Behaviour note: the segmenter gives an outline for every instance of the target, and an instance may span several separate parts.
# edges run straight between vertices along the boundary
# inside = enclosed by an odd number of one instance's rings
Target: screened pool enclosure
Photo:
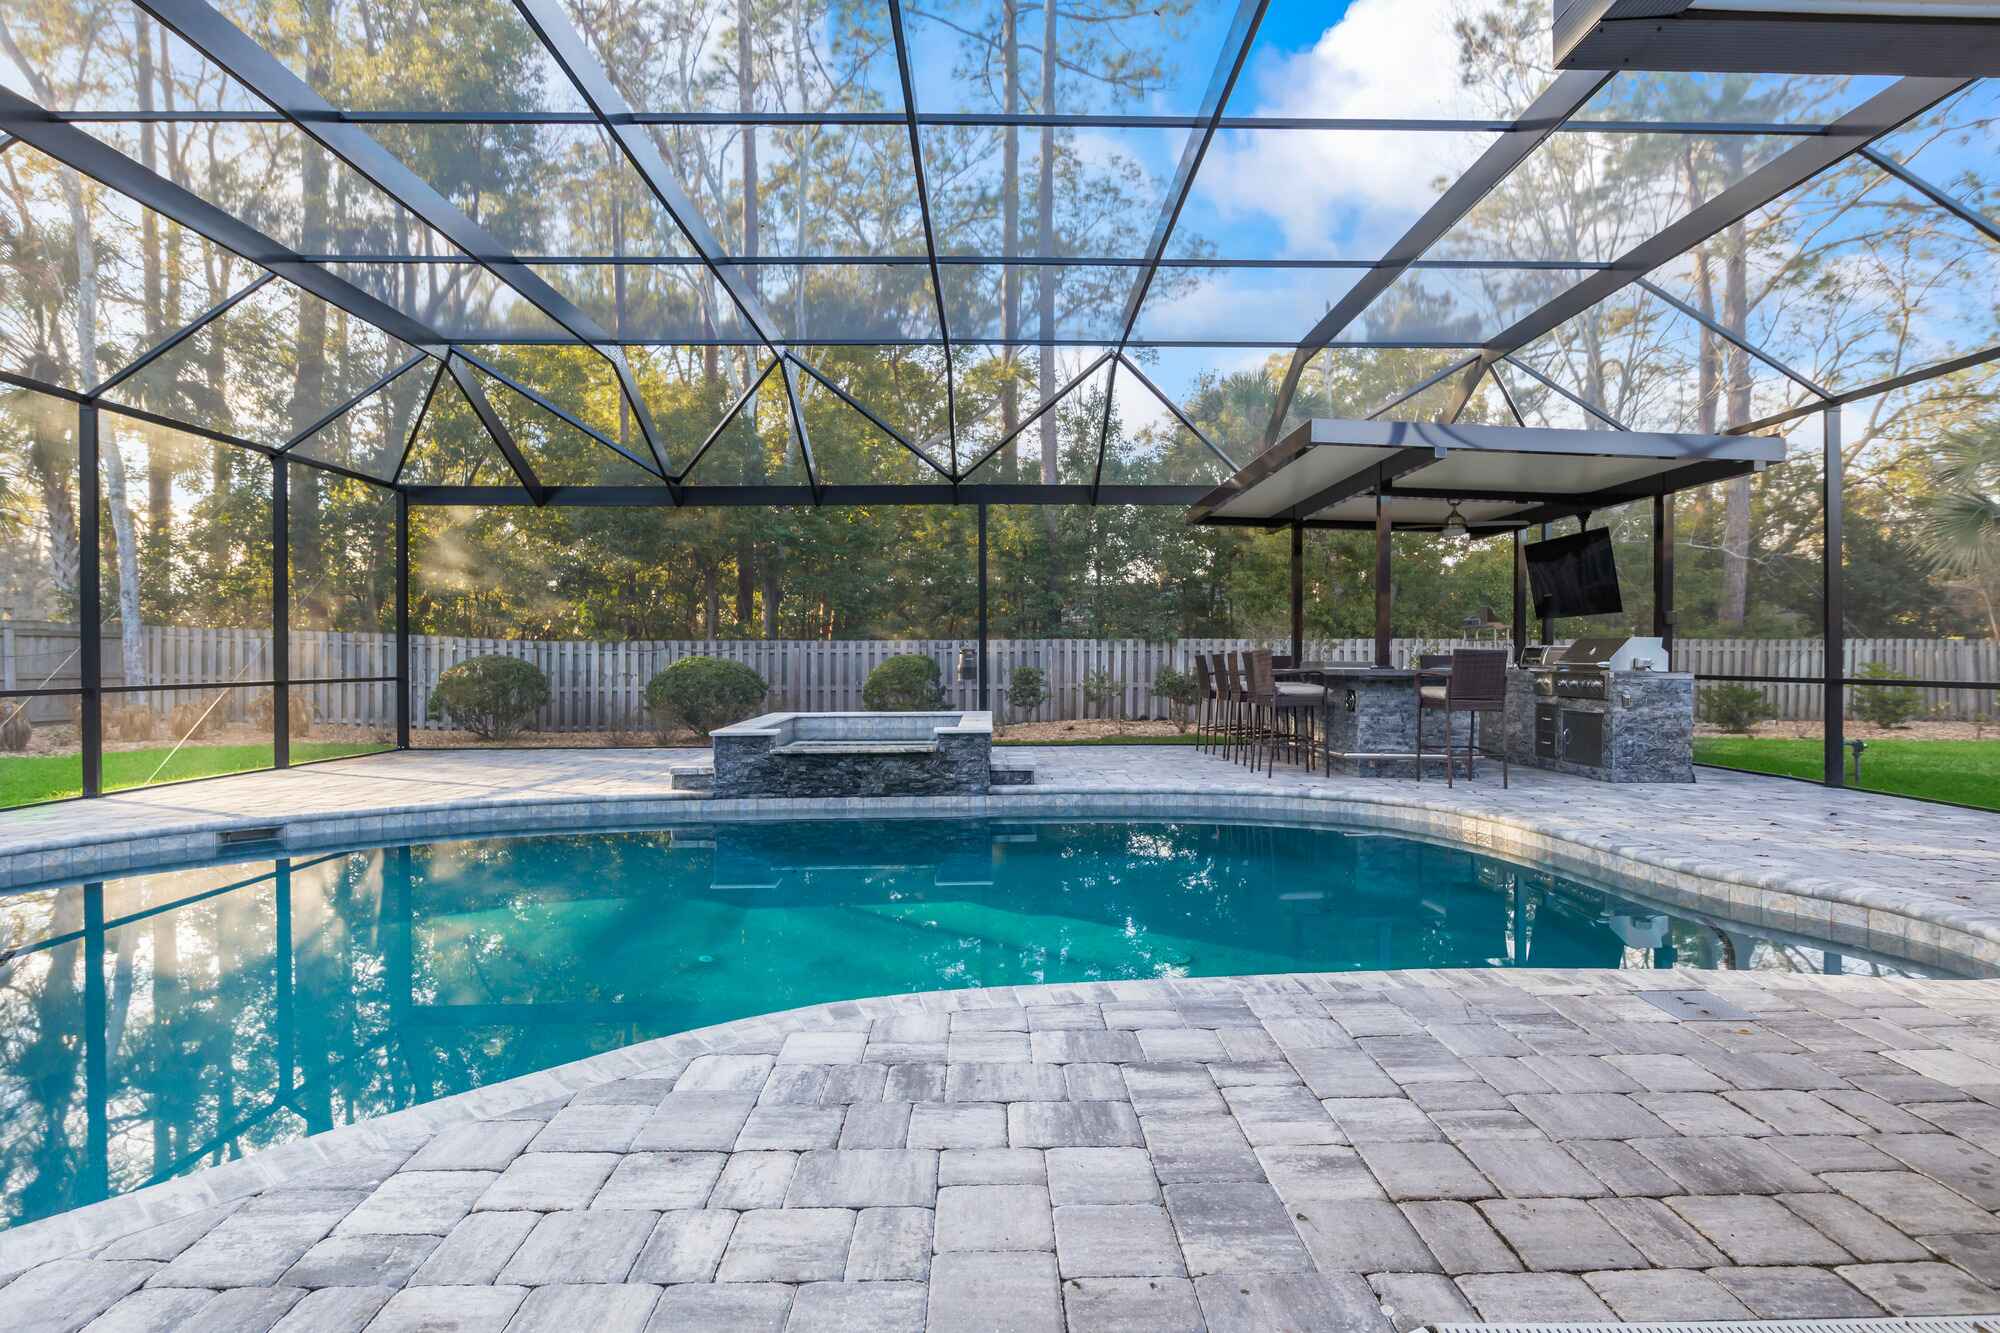
[[[1635,72],[1555,67],[1547,3],[1016,0],[433,0],[0,0],[0,718],[55,777],[0,788],[0,805],[412,744],[428,690],[412,639],[521,640],[1148,638],[1279,634],[1291,611],[1272,573],[1303,553],[1315,640],[1344,634],[1362,560],[1338,514],[1295,514],[1269,531],[1189,529],[1181,513],[1309,418],[1786,437],[1787,462],[1673,497],[1598,497],[1537,517],[1536,532],[1607,522],[1618,536],[1635,629],[1726,646],[1698,659],[1707,680],[1802,695],[1791,733],[1838,757],[1857,691],[1924,690],[1936,721],[1983,741],[2000,687],[2000,463],[1993,81],[1948,74]],[[1447,638],[1514,564],[1505,524],[1471,545],[1410,533],[1403,633]],[[345,730],[310,736],[313,697],[373,700]],[[190,741],[230,755],[187,766]]]

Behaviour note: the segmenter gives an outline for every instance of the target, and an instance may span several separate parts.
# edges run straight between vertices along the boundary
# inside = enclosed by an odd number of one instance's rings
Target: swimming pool
[[[1395,836],[1299,826],[1194,822],[1023,822],[916,819],[725,824],[646,831],[457,840],[150,873],[0,896],[0,1169],[7,1225],[44,1216],[290,1139],[666,1033],[798,1005],[895,992],[1039,982],[1411,967],[1841,967],[1840,956],[1808,943],[1674,913],[1507,860]],[[1914,967],[1862,961],[1864,970],[1918,972]]]

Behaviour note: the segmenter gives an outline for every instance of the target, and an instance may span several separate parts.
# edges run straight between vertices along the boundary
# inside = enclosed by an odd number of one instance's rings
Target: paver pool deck
[[[1183,979],[940,992],[829,1004],[663,1038],[361,1123],[0,1236],[0,1328],[65,1329],[1400,1329],[1449,1322],[1786,1318],[2000,1312],[2000,983],[1723,972],[1493,970]],[[1200,786],[1223,812],[1239,794],[1281,792],[1307,815],[1365,807],[1385,824],[1546,840],[1696,878],[1747,865],[1746,891],[1838,906],[1844,893],[1895,894],[1892,916],[1972,932],[2000,903],[2000,817],[1747,777],[1707,774],[1695,788],[1618,789],[1533,773],[1513,786],[1260,778],[1189,751],[1041,750],[1037,795],[1057,807],[1167,809]],[[423,836],[429,810],[486,805],[479,828],[650,817],[675,752],[394,755],[18,813],[0,823],[0,858],[61,843],[60,874],[149,838],[151,859],[195,854],[220,825],[281,821],[297,838]],[[1641,992],[1703,990],[1727,1017],[1677,1018]]]
[[[825,1006],[648,1042],[515,1106],[445,1119],[412,1118],[314,1169],[23,1273],[0,1289],[0,1325],[10,1329],[350,1329],[1389,1330],[1452,1322],[1836,1317],[2000,1312],[2000,983],[1718,973],[1470,971],[1290,976],[961,991]],[[1683,1022],[1638,994],[1661,984],[1704,989],[1746,1017]]]

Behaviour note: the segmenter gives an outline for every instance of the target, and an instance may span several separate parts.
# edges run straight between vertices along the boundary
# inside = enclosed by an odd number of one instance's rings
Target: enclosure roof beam
[[[1125,368],[1138,379],[1183,427],[1192,433],[1208,450],[1233,471],[1240,466],[1167,395],[1150,379],[1133,359],[1121,352],[1118,359]]]
[[[790,417],[810,489],[817,504],[823,491],[802,410],[801,398],[794,377],[791,359],[781,357],[778,365],[786,395]]]
[[[412,345],[437,345],[445,341],[433,329],[316,264],[304,261],[291,249],[83,131],[54,121],[36,103],[0,86],[0,125],[34,148],[281,277],[314,296]]]
[[[1276,442],[1305,368],[1314,355],[1331,344],[1362,312],[1574,113],[1589,101],[1612,76],[1604,71],[1570,70],[1561,72],[1512,125],[1446,190],[1386,253],[1380,266],[1370,271],[1327,312],[1297,345],[1263,434],[1266,447]]]
[[[1697,308],[1681,300],[1648,279],[1640,277],[1635,285],[1698,323],[1704,328],[1769,366],[1823,400],[1831,399],[1830,392],[1810,379],[1795,371],[1772,355],[1707,315]]]
[[[676,486],[684,486],[688,476],[728,427],[739,415],[779,363],[777,357],[767,362],[757,376],[749,382],[702,442],[691,454],[687,463],[672,480]]]
[[[813,487],[798,485],[700,485],[683,487],[679,504],[685,507],[792,507],[824,505],[1088,505],[1092,503],[1090,484],[1013,484],[883,483]],[[659,487],[641,486],[553,485],[545,488],[543,504],[550,508],[662,506],[670,503]],[[506,486],[411,485],[403,488],[412,505],[485,507],[526,504],[520,488]],[[1208,491],[1200,486],[1114,484],[1099,487],[1098,504],[1185,507]]]
[[[280,447],[286,453],[348,412],[426,359],[426,354],[420,352],[387,372],[371,384],[330,409],[303,429],[298,431]]]
[[[959,453],[957,431],[954,361],[947,312],[943,296],[935,228],[930,205],[923,150],[901,0],[888,0],[897,66],[905,108],[914,181],[925,244],[937,320],[943,346],[946,387],[946,407],[949,444],[950,474],[953,480],[959,479]]]
[[[1972,208],[1910,170],[1894,159],[1872,148],[1862,148],[1862,155],[1874,165],[1920,193],[1993,241],[2000,242],[2000,225],[1981,211]]]
[[[475,366],[505,386],[643,470],[654,472],[652,465],[636,456],[600,431],[588,425],[537,391],[527,386],[482,358],[454,345],[452,350],[456,355]]]
[[[1841,116],[1825,135],[1802,140],[1625,252],[1610,268],[1593,272],[1486,342],[1483,355],[1490,362],[1514,352],[1602,302],[1646,274],[1686,252],[1792,190],[1886,132],[1922,113],[1971,82],[1964,79],[1911,77],[1900,80]]]
[[[1115,355],[1113,350],[1105,350],[1018,423],[999,440],[985,451],[965,469],[964,476],[975,472],[1022,434],[1027,428],[1052,409]]]
[[[785,359],[825,388],[866,419],[893,441],[908,451],[932,471],[949,481],[956,478],[865,405],[846,392],[842,387],[804,359],[788,350],[783,354]]]
[[[1881,395],[1925,381],[2000,361],[2000,344],[1855,388],[1836,392],[1828,401],[1808,403],[1729,429],[1730,434],[1750,434],[1764,432],[1829,408]]]
[[[1618,430],[1628,430],[1627,426],[1604,409],[1591,403],[1531,365],[1511,355],[1501,358],[1504,363],[1522,371],[1541,384],[1589,414]]]
[[[631,119],[631,109],[624,96],[563,11],[560,0],[515,0],[515,7],[585,101],[600,124],[611,134],[626,158],[756,334],[774,352],[781,350],[777,327],[754,294],[716,261],[725,251],[650,138]]]
[[[470,363],[454,354],[446,359],[445,368],[466,398],[484,429],[519,480],[522,488],[537,507],[546,503],[548,489],[542,485],[509,429],[491,405]]]
[[[1239,0],[1236,13],[1205,91],[1198,124],[1187,138],[1146,252],[1147,260],[1128,296],[1116,351],[1121,357],[1130,341],[1146,298],[1206,154],[1218,130],[1218,124],[1243,69],[1270,0]],[[1045,247],[1051,238],[1043,237]]]
[[[1456,360],[1412,387],[1402,392],[1367,414],[1364,419],[1374,420],[1461,370],[1472,365],[1479,359],[1475,355]]]
[[[967,128],[1198,129],[1208,122],[1202,114],[1084,113],[926,112],[917,114],[918,125]],[[792,127],[902,126],[906,114],[888,111],[680,111],[635,111],[608,119],[630,125]],[[1279,116],[1241,114],[1221,116],[1219,129],[1362,132],[1507,133],[1519,123],[1509,119]],[[347,109],[336,110],[326,118],[348,124],[433,125],[590,125],[602,123],[595,113],[545,110]],[[1770,137],[1803,137],[1827,133],[1829,126],[1813,122],[1594,119],[1556,126],[1553,132]],[[168,110],[131,108],[55,111],[54,118],[71,123],[287,123],[279,112],[251,109]]]
[[[388,150],[360,125],[339,119],[336,109],[310,85],[205,0],[133,0],[137,4],[285,116],[297,128],[380,189],[395,202],[436,231],[581,343],[598,348],[615,340],[596,321],[513,256],[510,249]],[[647,420],[642,405],[633,405],[643,427]]]
[[[145,352],[89,391],[91,397],[100,396],[123,382],[194,335],[218,317],[271,282],[277,275],[266,269],[251,283],[212,306],[194,319],[158,342]]]

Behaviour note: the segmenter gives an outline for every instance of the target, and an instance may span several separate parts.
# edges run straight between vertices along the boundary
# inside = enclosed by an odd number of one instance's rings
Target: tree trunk
[[[1726,485],[1722,502],[1722,602],[1715,612],[1725,626],[1741,626],[1750,608],[1750,478],[1742,475]],[[1722,326],[1740,338],[1746,336],[1750,322],[1750,247],[1742,219],[1731,223],[1722,243]],[[1750,354],[1733,343],[1722,351],[1727,417],[1723,426],[1739,426],[1750,419]],[[1742,176],[1743,141],[1725,137],[1717,148],[1726,177],[1733,181]]]
[[[1725,494],[1725,526],[1723,544],[1723,585],[1719,619],[1724,626],[1741,627],[1747,618],[1748,575],[1753,541],[1750,478],[1744,477],[1728,482]],[[1728,228],[1722,324],[1740,338],[1747,330],[1747,249],[1744,225],[1739,221]],[[1751,391],[1748,353],[1731,343],[1723,355],[1726,369],[1727,427],[1747,423],[1751,412]]]

